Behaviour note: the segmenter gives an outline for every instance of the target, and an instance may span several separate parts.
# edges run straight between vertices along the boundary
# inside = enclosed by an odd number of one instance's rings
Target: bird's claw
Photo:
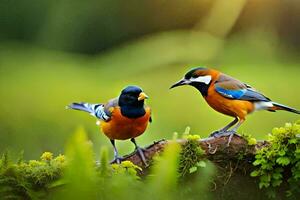
[[[232,130],[227,130],[229,131],[216,131],[211,134],[210,137],[218,137],[216,138],[220,137],[224,137],[229,136],[227,146],[229,146],[231,142],[233,135],[235,135],[239,136],[236,131]]]
[[[113,164],[114,163],[121,164],[121,162],[122,162],[124,158],[123,157],[115,156],[114,159],[109,163]]]
[[[144,153],[145,150],[146,152],[146,149],[139,147],[137,147],[136,150],[140,157],[143,163],[146,167],[149,166],[146,160]]]
[[[227,146],[228,148],[230,144],[232,139],[233,135],[237,133],[234,131],[230,131],[231,133],[230,132],[228,139]]]
[[[226,136],[235,135],[239,136],[236,131],[232,130],[224,131],[220,130],[222,131],[218,130],[220,131],[215,131],[209,135],[211,136],[209,137],[219,137]]]

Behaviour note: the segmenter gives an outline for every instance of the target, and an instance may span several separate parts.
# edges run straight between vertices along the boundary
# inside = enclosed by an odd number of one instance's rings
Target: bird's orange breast
[[[254,110],[254,106],[252,102],[248,101],[241,100],[237,100],[226,98],[221,95],[217,92],[216,93],[215,89],[213,85],[209,88],[207,97],[205,97],[205,99],[210,106],[217,111],[230,116],[238,117],[241,119],[245,119],[246,115],[250,113]]]
[[[128,118],[122,115],[120,107],[115,107],[113,111],[112,112],[112,116],[110,120],[106,122],[105,121],[101,121],[100,125],[103,133],[109,138],[111,139],[124,140],[132,138],[134,138],[140,135],[146,130],[151,114],[150,108],[145,108],[146,112],[142,117],[136,118]]]

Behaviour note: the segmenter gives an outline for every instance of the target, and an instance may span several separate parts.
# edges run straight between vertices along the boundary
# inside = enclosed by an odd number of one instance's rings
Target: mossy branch
[[[268,145],[268,141],[259,141],[254,145],[249,145],[247,140],[237,135],[234,135],[229,145],[228,144],[228,136],[215,138],[198,139],[199,146],[205,151],[204,157],[218,165],[224,165],[228,164],[231,160],[240,160],[242,156],[244,160],[253,160],[257,151],[258,150],[267,145]],[[146,147],[144,152],[146,160],[151,164],[153,157],[163,152],[164,149],[169,143],[174,142],[184,145],[187,141],[186,139],[179,139],[175,140],[162,140],[156,141],[152,144]],[[124,160],[130,161],[141,168],[145,169],[148,168],[144,165],[137,152],[132,152],[134,153],[124,156]]]

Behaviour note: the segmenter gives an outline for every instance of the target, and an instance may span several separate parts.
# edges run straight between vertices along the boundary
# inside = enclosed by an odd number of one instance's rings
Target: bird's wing
[[[112,99],[105,104],[104,107],[104,112],[107,116],[111,117],[113,112],[115,108],[119,106],[119,98],[115,98],[113,99]]]
[[[219,78],[215,83],[215,89],[218,93],[227,98],[234,99],[252,101],[269,101],[271,100],[259,92],[257,91],[249,85],[242,82],[229,76],[222,74]]]

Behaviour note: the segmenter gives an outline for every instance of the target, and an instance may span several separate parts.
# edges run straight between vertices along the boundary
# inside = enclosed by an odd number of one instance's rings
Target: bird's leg
[[[123,158],[121,156],[120,158],[117,150],[117,149],[115,145],[115,140],[111,140],[113,139],[110,140],[112,145],[113,145],[114,151],[114,160],[111,161],[111,163],[117,162],[115,163],[120,164]]]
[[[231,142],[232,138],[234,134],[237,134],[237,130],[245,120],[244,119],[240,119],[239,123],[233,128],[230,130],[226,132],[229,136],[227,146],[229,146]]]
[[[147,162],[143,151],[145,150],[143,149],[137,145],[136,140],[135,142],[135,138],[133,138],[132,137],[131,142],[134,143],[135,147],[135,149],[138,153],[141,159],[145,166],[148,166],[148,163]]]
[[[234,125],[238,122],[238,118],[236,116],[235,119],[223,128],[219,130],[213,132],[210,136],[211,137],[216,137],[223,136],[226,132],[227,134],[228,129]]]

